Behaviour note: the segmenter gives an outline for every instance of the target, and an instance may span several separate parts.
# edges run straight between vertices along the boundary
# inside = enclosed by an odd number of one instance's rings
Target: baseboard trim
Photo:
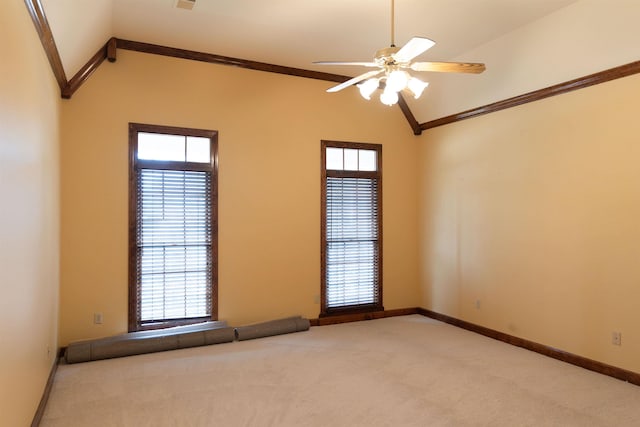
[[[390,317],[410,315],[413,314],[419,314],[419,307],[413,307],[411,308],[395,309],[389,310],[359,313],[339,315],[323,317],[314,319],[310,319],[311,326],[322,326],[336,324],[378,319]]]
[[[558,349],[514,336],[478,325],[446,315],[422,308],[418,308],[418,313],[424,316],[473,332],[516,346],[583,368],[640,386],[640,374],[590,359]]]
[[[54,380],[57,369],[63,350],[61,349],[55,359],[48,378],[40,401],[33,418],[31,425],[31,427],[38,427],[43,417],[46,406],[50,395]]]

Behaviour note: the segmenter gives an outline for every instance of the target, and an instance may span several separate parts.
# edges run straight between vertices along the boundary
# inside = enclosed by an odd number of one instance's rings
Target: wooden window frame
[[[319,317],[335,316],[340,315],[384,311],[383,302],[383,234],[382,225],[383,221],[382,202],[383,193],[382,188],[382,144],[321,140],[321,292],[320,296],[321,310]],[[378,289],[377,291],[378,299],[377,303],[327,308],[327,187],[327,176],[331,177],[362,178],[377,179],[377,202],[378,220],[377,227],[378,245],[377,249],[378,257],[377,282]],[[372,171],[326,170],[326,151],[327,147],[370,150],[376,151],[377,171]]]
[[[214,130],[208,130],[135,123],[129,123],[129,213],[128,232],[129,236],[128,259],[128,328],[129,332],[159,329],[196,323],[211,320],[217,320],[218,314],[218,149],[218,132]],[[137,172],[139,168],[170,170],[206,171],[211,173],[211,258],[211,315],[205,317],[189,318],[143,324],[138,320],[137,247]],[[181,166],[171,161],[137,160],[138,134],[141,132],[209,138],[211,142],[210,157],[210,163],[180,162]]]

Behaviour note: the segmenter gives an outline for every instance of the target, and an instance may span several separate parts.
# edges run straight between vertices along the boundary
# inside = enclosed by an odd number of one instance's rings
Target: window
[[[381,159],[382,149],[381,145],[327,141],[322,141],[322,213],[321,259],[322,263],[321,316],[362,311],[383,310],[382,299],[382,266]]]
[[[129,127],[130,164],[129,263],[129,332],[201,322],[217,319],[217,132],[131,123]]]

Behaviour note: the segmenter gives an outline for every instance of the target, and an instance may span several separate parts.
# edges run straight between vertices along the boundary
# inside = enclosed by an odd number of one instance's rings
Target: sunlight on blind
[[[144,322],[209,316],[211,304],[211,244],[212,240],[211,211],[211,181],[209,172],[141,169],[138,178],[139,197],[138,202],[138,246],[140,253],[138,260],[138,271],[140,311],[140,320]]]
[[[327,177],[326,224],[327,257],[326,290],[328,308],[377,303],[379,299],[377,279],[378,275],[378,225],[377,180],[368,178],[347,178]]]

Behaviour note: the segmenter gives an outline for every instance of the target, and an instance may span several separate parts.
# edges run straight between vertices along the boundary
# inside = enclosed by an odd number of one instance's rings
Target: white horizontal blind
[[[379,219],[378,204],[378,181],[374,178],[360,178],[326,177],[326,303],[328,309],[339,307],[375,304],[379,304],[378,270],[379,266],[378,223]]]
[[[149,169],[139,169],[137,176],[138,203],[137,212],[137,249],[139,254],[137,269],[139,311],[138,319],[143,323],[210,316],[211,309],[212,255],[211,172]]]

